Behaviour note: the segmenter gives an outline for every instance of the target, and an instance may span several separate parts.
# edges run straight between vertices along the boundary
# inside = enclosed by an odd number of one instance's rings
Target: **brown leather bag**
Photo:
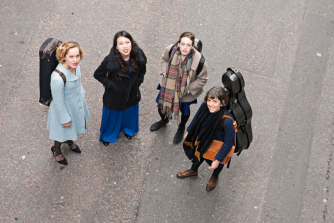
[[[224,142],[219,141],[214,139],[212,143],[205,154],[203,154],[203,158],[208,159],[212,161],[216,161],[215,156],[217,155],[224,143]],[[235,137],[234,144],[229,152],[225,158],[220,164],[225,164],[229,162],[234,152],[236,143],[236,139],[237,125],[236,121],[235,121],[229,116],[225,115],[221,118],[227,117],[225,118],[229,118],[233,121],[233,125],[235,129]]]

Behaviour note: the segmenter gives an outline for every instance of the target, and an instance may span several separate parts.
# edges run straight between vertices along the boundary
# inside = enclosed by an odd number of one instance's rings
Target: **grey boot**
[[[150,128],[150,131],[155,131],[159,129],[163,126],[167,124],[169,122],[168,118],[166,121],[162,119],[161,120],[152,124]]]

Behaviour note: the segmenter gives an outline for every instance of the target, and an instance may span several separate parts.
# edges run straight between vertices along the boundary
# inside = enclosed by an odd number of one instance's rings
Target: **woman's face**
[[[123,58],[128,59],[129,59],[130,55],[130,54],[132,47],[130,39],[120,36],[122,37],[118,37],[117,42],[116,50],[117,48],[120,54],[121,54]]]
[[[190,52],[194,47],[193,45],[193,41],[189,38],[188,37],[184,37],[182,38],[181,39],[179,44],[178,42],[178,48],[179,46],[182,55],[184,56],[188,56]]]
[[[220,109],[223,105],[219,99],[217,97],[213,99],[212,100],[210,94],[207,100],[207,105],[210,112],[211,113],[215,113],[220,110]]]
[[[78,65],[81,59],[80,56],[80,52],[78,47],[73,48],[69,49],[65,57],[65,64],[64,62],[65,67],[69,68],[73,68],[75,69]]]

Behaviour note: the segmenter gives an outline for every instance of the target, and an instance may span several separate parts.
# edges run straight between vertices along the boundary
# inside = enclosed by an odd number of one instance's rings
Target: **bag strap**
[[[205,60],[204,56],[201,54],[201,58],[199,62],[198,66],[196,70],[196,76],[199,75],[200,72],[202,71]]]
[[[60,71],[57,69],[53,70],[58,73],[62,78],[64,82],[64,87],[66,83],[66,78],[64,74]]]
[[[236,121],[232,119],[232,117],[227,115],[223,115],[222,120],[224,118],[228,118],[232,120],[233,126],[235,130],[235,133],[234,146],[236,146],[236,138],[237,126],[237,122]]]
[[[236,139],[237,125],[236,121],[232,119],[232,117],[227,115],[223,115],[222,119],[227,118],[231,119],[233,123],[233,126],[235,130],[235,133],[234,146],[236,146]],[[227,168],[229,168],[231,161],[232,158],[231,158],[228,163],[227,166]],[[225,123],[224,126],[225,128]]]

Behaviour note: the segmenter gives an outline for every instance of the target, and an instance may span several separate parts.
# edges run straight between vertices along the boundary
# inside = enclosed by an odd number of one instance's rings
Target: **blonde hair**
[[[81,60],[83,59],[84,55],[83,51],[80,45],[76,42],[70,41],[69,41],[62,43],[57,49],[56,53],[56,57],[59,63],[63,64],[65,62],[65,58],[67,54],[70,49],[78,47],[77,48],[79,49],[80,59]]]

